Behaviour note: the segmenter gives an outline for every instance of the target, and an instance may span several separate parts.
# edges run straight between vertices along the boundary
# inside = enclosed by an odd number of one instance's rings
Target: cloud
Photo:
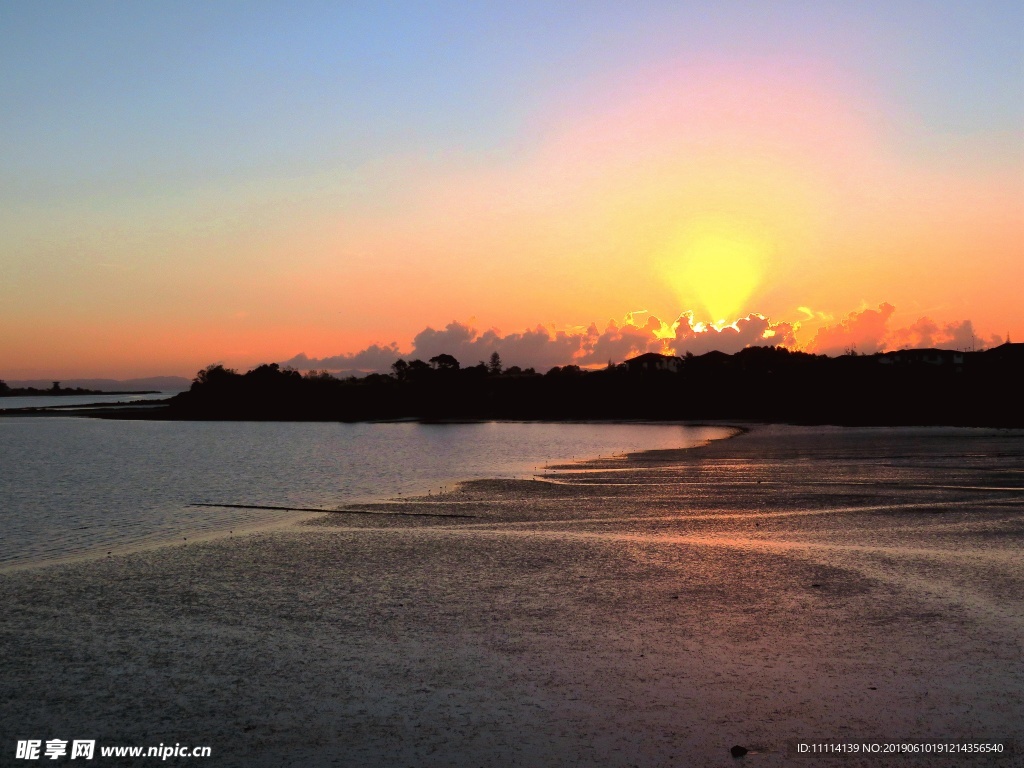
[[[452,321],[441,332],[428,327],[413,338],[413,348],[408,358],[427,360],[434,356],[443,353],[451,354],[464,365],[472,365],[488,359],[492,353],[498,352],[506,366],[548,368],[570,362],[578,355],[585,338],[583,334],[560,331],[556,332],[541,326],[518,333],[503,335],[494,328],[481,333],[468,325]]]
[[[889,348],[931,348],[973,350],[983,349],[987,346],[997,346],[1005,340],[998,335],[992,333],[986,337],[976,331],[972,321],[968,319],[940,326],[929,318],[923,317],[907,328],[894,331],[889,340]]]
[[[652,316],[642,325],[634,325],[636,313],[630,313],[621,325],[611,320],[603,332],[599,332],[597,326],[593,324],[587,329],[587,340],[583,348],[583,354],[572,362],[583,365],[600,363],[609,361],[618,362],[646,352],[670,353],[665,343],[659,336],[665,325],[656,317]]]
[[[889,338],[890,345],[897,348],[932,348],[936,346],[936,339],[940,330],[938,325],[928,317],[923,317],[909,327],[894,331]]]
[[[301,370],[324,369],[335,371],[355,371],[368,372],[389,370],[392,363],[400,357],[401,353],[396,342],[386,345],[374,344],[359,352],[348,354],[342,354],[321,358],[309,358],[305,353],[300,353],[281,364]]]
[[[878,352],[885,348],[886,339],[889,337],[888,322],[896,308],[891,304],[883,303],[876,309],[867,309],[857,312],[851,312],[837,324],[819,328],[814,338],[807,349],[818,354],[839,355],[851,350],[868,354]]]
[[[962,350],[979,349],[1000,344],[1003,340],[997,335],[983,336],[976,331],[970,319],[940,325],[929,317],[922,317],[908,327],[889,329],[889,322],[895,310],[891,304],[883,303],[876,309],[868,309],[850,313],[839,323],[819,328],[814,338],[807,347],[807,351],[823,354],[836,355],[853,349],[863,354],[896,349],[922,348],[958,349]]]
[[[427,360],[442,353],[453,355],[464,366],[474,365],[489,358],[493,352],[498,352],[506,367],[514,365],[544,369],[577,361],[585,352],[591,340],[590,331],[553,331],[542,326],[503,336],[496,328],[481,332],[467,324],[453,321],[442,329],[426,328],[414,337],[411,350],[403,352],[395,342],[384,346],[376,344],[356,353],[313,358],[301,353],[283,363],[301,370],[321,368],[336,371],[386,372],[398,358]]]
[[[451,354],[465,364],[468,358],[478,353],[474,351],[482,346],[482,339],[478,338],[477,332],[470,326],[452,321],[442,330],[438,330],[428,327],[415,336],[413,340],[413,348],[408,357],[427,360],[441,353]],[[490,355],[491,350],[485,354]]]
[[[690,353],[698,355],[714,350],[729,353],[733,353],[750,346],[776,346],[795,347],[794,325],[789,323],[773,323],[767,318],[759,314],[753,313],[721,328],[694,322],[692,313],[686,313],[677,320],[675,338],[672,346],[678,354]]]
[[[301,353],[283,363],[301,370],[324,369],[339,371],[386,372],[397,358],[428,360],[441,353],[451,354],[465,367],[486,360],[496,351],[506,366],[532,367],[541,370],[563,365],[600,366],[610,361],[616,363],[645,352],[701,354],[714,349],[730,353],[749,346],[795,346],[794,325],[787,323],[773,323],[762,315],[752,314],[723,327],[707,326],[694,322],[692,313],[685,313],[670,325],[652,315],[642,319],[646,312],[630,312],[620,323],[611,319],[602,331],[596,324],[565,330],[554,330],[541,325],[520,332],[503,334],[495,328],[481,332],[470,325],[453,321],[442,329],[426,328],[413,338],[411,351],[404,352],[394,343],[387,345],[375,344],[357,353],[311,358]]]
[[[823,312],[814,310],[807,306],[798,306],[797,310],[805,315],[804,321],[816,321],[831,322],[835,319],[833,315]]]
[[[493,328],[482,332],[467,323],[452,321],[439,330],[427,326],[412,339],[411,349],[403,351],[397,343],[374,344],[358,352],[313,359],[301,353],[283,363],[301,370],[318,369],[348,372],[387,372],[398,358],[428,360],[442,353],[454,356],[464,366],[472,366],[498,352],[505,366],[532,367],[541,371],[569,364],[597,367],[648,352],[700,355],[715,350],[730,354],[752,346],[778,346],[834,356],[853,350],[863,354],[902,348],[980,349],[1003,342],[998,336],[981,337],[970,320],[940,324],[925,316],[905,328],[891,329],[889,325],[896,308],[889,303],[848,313],[839,321],[819,327],[810,342],[802,345],[797,338],[800,322],[776,321],[754,312],[729,324],[709,325],[695,320],[694,312],[685,312],[670,324],[645,311],[631,311],[620,321],[610,320],[602,330],[596,323],[558,331],[542,325],[519,332],[504,334]],[[828,322],[832,315],[800,306],[800,313]]]

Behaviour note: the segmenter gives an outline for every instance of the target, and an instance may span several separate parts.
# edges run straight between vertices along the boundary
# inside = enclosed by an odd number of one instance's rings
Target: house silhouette
[[[646,353],[636,357],[628,359],[624,363],[628,371],[632,373],[645,373],[661,371],[677,372],[681,369],[683,362],[682,357],[665,355],[657,353]]]

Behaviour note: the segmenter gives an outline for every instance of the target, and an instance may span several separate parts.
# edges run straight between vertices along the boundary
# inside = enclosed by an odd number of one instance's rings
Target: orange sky
[[[646,61],[619,71],[585,75],[534,104],[504,136],[483,148],[452,145],[427,153],[398,148],[354,165],[340,161],[228,176],[182,187],[142,188],[132,180],[52,205],[13,204],[0,215],[7,258],[0,321],[0,378],[182,374],[216,361],[243,368],[304,353],[313,359],[358,351],[371,344],[395,342],[404,353],[422,329],[454,322],[507,334],[544,325],[551,333],[620,321],[628,312],[646,310],[668,325],[689,310],[695,321],[729,323],[752,312],[792,326],[793,346],[814,350],[818,329],[841,328],[847,315],[884,306],[887,345],[916,338],[905,330],[927,317],[938,327],[970,320],[984,344],[996,334],[1024,340],[1019,298],[1024,281],[1024,160],[1019,131],[942,129],[828,57],[801,55],[720,56],[712,52]]]

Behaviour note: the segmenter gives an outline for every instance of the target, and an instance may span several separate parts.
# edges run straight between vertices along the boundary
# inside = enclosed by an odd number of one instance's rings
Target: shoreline
[[[0,417],[54,416],[131,421],[137,420],[204,423],[211,422],[290,423],[337,423],[358,424],[391,423],[447,424],[508,423],[571,424],[668,424],[691,425],[730,425],[747,423],[766,426],[870,428],[943,428],[1024,430],[1020,415],[1011,413],[1004,418],[894,418],[879,420],[862,416],[777,417],[747,415],[734,418],[720,415],[706,418],[694,415],[665,418],[654,416],[618,416],[607,418],[596,416],[562,417],[540,416],[536,418],[496,415],[439,417],[423,416],[373,416],[345,418],[318,416],[299,417],[287,415],[275,416],[246,416],[230,415],[221,417],[172,414],[168,399],[86,404],[70,406],[47,405],[8,409],[0,408]]]
[[[365,492],[347,499],[334,507],[307,508],[300,505],[277,504],[268,506],[263,504],[197,502],[184,505],[188,507],[208,507],[216,509],[244,509],[280,512],[287,516],[273,515],[259,521],[228,523],[217,529],[182,529],[172,536],[156,534],[144,540],[125,543],[96,545],[86,550],[53,556],[23,558],[0,564],[0,574],[78,562],[83,562],[139,552],[161,547],[176,547],[197,542],[236,537],[261,531],[283,530],[289,526],[318,515],[337,513],[339,508],[366,505],[395,506],[418,497],[427,498],[457,488],[467,477],[453,475],[446,478],[407,482],[400,491],[390,497],[376,492]],[[745,429],[733,425],[668,421],[662,422],[619,420],[612,422],[577,421],[573,422],[541,422],[510,420],[488,420],[443,422],[415,420],[379,421],[383,424],[415,423],[429,425],[491,424],[496,423],[527,424],[540,423],[544,424],[565,423],[593,425],[636,425],[662,427],[722,428],[736,430],[733,434],[705,440],[698,448],[715,439],[729,439]],[[516,464],[513,471],[508,467],[499,475],[482,479],[523,478],[537,477],[550,466],[568,466],[600,457],[586,457],[556,456]],[[51,412],[45,415],[75,418],[91,418],[91,416],[72,413]],[[382,508],[365,514],[404,514]],[[35,416],[35,413],[9,414],[0,413],[0,419],[6,415]]]
[[[387,502],[389,507],[473,512],[474,520],[318,515],[282,530],[0,576],[0,596],[11,609],[0,620],[0,651],[5,655],[0,720],[28,738],[63,738],[72,732],[110,744],[210,744],[219,765],[321,764],[337,758],[350,765],[737,765],[728,750],[736,743],[750,749],[745,764],[789,766],[795,741],[1022,741],[1024,576],[1018,556],[1024,537],[1024,485],[1018,471],[1024,450],[1016,436],[987,433],[910,435],[861,429],[769,428],[701,446],[583,462],[558,472],[558,480],[471,480],[447,495]],[[846,758],[844,766],[905,766],[908,758]],[[979,765],[1019,765],[1017,754],[979,761]],[[962,758],[934,756],[928,765],[963,765]],[[831,766],[835,760],[810,758],[800,764]],[[108,694],[116,689],[131,705],[120,705]],[[351,507],[373,511],[382,501]]]

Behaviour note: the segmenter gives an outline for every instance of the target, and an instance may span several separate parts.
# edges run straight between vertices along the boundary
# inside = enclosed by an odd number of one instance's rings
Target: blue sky
[[[666,57],[788,54],[830,58],[938,131],[1019,130],[1024,119],[1024,4],[1007,2],[835,3],[403,3],[48,3],[6,2],[0,5],[0,129],[4,190],[40,197],[81,193],[81,183],[132,189],[150,184],[199,184],[212,177],[281,172],[319,163],[356,163],[391,152],[507,151],[532,117],[550,103],[570,97],[580,83]]]

